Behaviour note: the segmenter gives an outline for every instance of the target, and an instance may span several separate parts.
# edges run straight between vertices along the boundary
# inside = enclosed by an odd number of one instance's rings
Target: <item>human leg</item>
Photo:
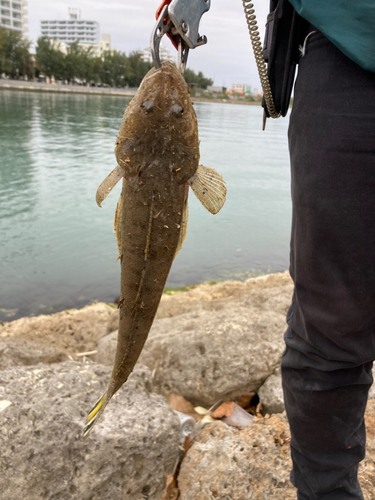
[[[329,371],[330,360],[321,357],[321,353],[299,337],[289,328],[285,335],[287,347],[282,359],[282,370],[284,397],[292,436],[291,449],[293,468],[291,479],[298,491],[298,499],[341,500],[358,500],[363,499],[357,479],[358,464],[365,456],[365,439],[364,414],[369,389],[372,383],[372,362],[350,368],[344,363],[333,362]]]
[[[289,132],[292,178],[293,217],[291,247],[291,273],[295,286],[293,301],[287,317],[289,328],[285,338],[287,348],[282,360],[282,371],[286,408],[291,427],[293,468],[292,480],[297,487],[300,499],[339,500],[363,498],[356,478],[359,461],[364,457],[365,435],[363,419],[371,378],[371,363],[375,358],[375,173],[375,74],[367,72],[348,59],[319,32],[309,38],[306,53],[300,62]]]

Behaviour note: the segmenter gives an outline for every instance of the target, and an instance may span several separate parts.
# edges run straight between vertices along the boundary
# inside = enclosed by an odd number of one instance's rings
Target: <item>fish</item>
[[[115,214],[114,227],[121,266],[121,292],[119,304],[119,325],[115,361],[107,390],[98,400],[88,415],[83,435],[87,436],[101,415],[112,397],[128,379],[140,355],[155,317],[171,266],[186,237],[188,218],[188,195],[190,187],[204,207],[214,214],[218,213],[224,204],[227,192],[224,179],[214,170],[199,164],[199,144],[197,119],[190,96],[189,89],[181,72],[172,63],[163,63],[161,68],[152,68],[143,79],[137,93],[126,108],[115,144],[116,167],[99,186],[95,197],[99,207],[117,183],[122,179],[122,190]]]

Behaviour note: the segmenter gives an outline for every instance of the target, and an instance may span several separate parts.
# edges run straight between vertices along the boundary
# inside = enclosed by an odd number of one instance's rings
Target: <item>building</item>
[[[252,89],[250,85],[242,84],[233,84],[231,89],[226,93],[231,94],[235,94],[243,96],[251,94]]]
[[[53,39],[69,44],[77,41],[83,44],[98,45],[100,42],[100,26],[98,22],[94,21],[81,20],[81,13],[80,9],[72,8],[68,8],[68,20],[41,20],[41,35]],[[5,0],[1,0],[2,3]]]
[[[259,98],[263,97],[263,91],[262,89],[258,89],[254,88],[255,89],[252,89],[251,95],[254,97]]]
[[[84,43],[86,44],[79,43],[79,47],[80,46],[86,49],[92,48],[91,53],[95,56],[99,57],[103,57],[105,52],[113,52],[113,49],[111,49],[111,35],[107,34],[102,34],[99,44],[90,44]],[[65,54],[67,54],[69,45],[65,42],[57,42],[57,48]]]
[[[177,56],[177,50],[176,52],[176,56],[172,55],[168,48],[167,48],[162,44],[160,44],[160,47],[159,52],[161,61],[163,62],[167,61],[176,64]],[[145,62],[149,62],[152,63],[153,61],[151,53],[151,49],[152,48],[148,47],[142,52],[142,58]]]
[[[26,26],[28,22],[27,19],[27,0],[0,0],[1,13],[0,20],[0,26],[17,31],[27,38],[28,27]]]
[[[95,46],[93,46],[93,48],[97,56],[102,57],[105,52],[114,52],[111,48],[111,35],[107,34],[102,34],[101,37],[99,44]]]

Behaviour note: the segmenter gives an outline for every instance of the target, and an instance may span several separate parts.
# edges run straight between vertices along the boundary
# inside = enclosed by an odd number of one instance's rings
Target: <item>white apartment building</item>
[[[1,6],[0,15],[0,26],[17,31],[27,38],[28,27],[26,26],[28,22],[27,19],[27,0],[0,0],[0,8]]]
[[[41,35],[53,39],[69,44],[77,41],[83,44],[97,45],[100,41],[100,26],[98,22],[94,21],[81,20],[81,13],[80,9],[73,8],[69,8],[68,11],[69,16],[68,20],[41,20]],[[5,0],[0,0],[2,2]]]
[[[87,49],[91,47],[91,54],[102,58],[105,52],[109,52],[113,53],[113,49],[111,47],[111,35],[107,34],[102,34],[99,44],[85,44],[79,43],[79,45]],[[59,50],[67,55],[68,51],[69,44],[62,42],[58,42],[57,46]]]

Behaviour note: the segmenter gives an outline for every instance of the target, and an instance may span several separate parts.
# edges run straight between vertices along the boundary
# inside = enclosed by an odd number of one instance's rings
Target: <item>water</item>
[[[116,261],[117,249],[112,227],[115,209],[121,186],[117,186],[100,209],[95,204],[95,193],[99,184],[116,165],[113,152],[115,139],[124,110],[129,100],[123,97],[79,95],[56,95],[2,90],[0,97],[0,320],[11,320],[22,316],[53,312],[67,308],[82,306],[95,300],[112,302],[119,292],[120,267]],[[289,164],[287,146],[287,120],[268,121],[266,133],[261,131],[262,109],[256,106],[204,103],[196,103],[201,143],[201,162],[218,170],[226,179],[228,191],[227,202],[220,214],[213,216],[202,207],[191,191],[189,226],[187,240],[172,268],[167,286],[178,287],[204,281],[215,281],[233,278],[244,279],[252,275],[286,270],[288,266],[290,224],[291,215]]]

